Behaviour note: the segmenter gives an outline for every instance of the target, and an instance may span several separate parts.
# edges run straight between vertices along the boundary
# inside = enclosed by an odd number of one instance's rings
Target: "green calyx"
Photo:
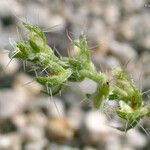
[[[26,42],[18,41],[16,43],[16,50],[10,53],[10,57],[20,59],[20,60],[30,62],[33,67],[37,66],[36,67],[39,74],[35,78],[36,81],[42,85],[46,86],[48,88],[52,91],[42,91],[45,93],[51,95],[55,95],[61,92],[64,86],[69,82],[79,82],[87,78],[91,79],[97,83],[97,88],[95,92],[91,94],[85,93],[92,103],[94,108],[97,109],[103,108],[106,101],[118,101],[118,107],[116,111],[115,109],[117,115],[122,119],[126,121],[127,126],[119,129],[123,131],[128,130],[136,126],[140,120],[144,117],[150,117],[150,107],[143,104],[142,98],[142,94],[139,90],[130,79],[126,73],[120,68],[112,69],[112,79],[110,80],[105,73],[98,73],[95,68],[92,62],[90,57],[90,53],[85,36],[82,34],[80,35],[79,40],[74,42],[75,55],[73,58],[67,57],[57,57],[54,53],[52,49],[46,44],[46,38],[44,34],[41,29],[37,26],[33,25],[23,22],[22,25],[27,29],[28,33]]]

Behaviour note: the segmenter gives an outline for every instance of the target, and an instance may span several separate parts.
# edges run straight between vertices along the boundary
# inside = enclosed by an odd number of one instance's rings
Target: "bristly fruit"
[[[97,89],[93,94],[85,93],[91,100],[94,108],[97,109],[103,108],[103,104],[104,104],[106,100],[109,101],[113,100],[118,102],[118,108],[115,113],[122,119],[126,121],[127,125],[126,127],[120,127],[119,130],[126,131],[136,126],[143,117],[150,117],[150,107],[143,104],[142,98],[142,94],[139,90],[129,78],[127,74],[120,68],[112,69],[112,79],[114,80],[109,80],[105,73],[98,73],[95,68],[92,62],[90,57],[90,53],[85,36],[82,34],[80,35],[79,40],[74,42],[74,47],[76,51],[76,55],[74,58],[64,57],[59,58],[54,54],[52,49],[46,44],[46,38],[44,34],[41,29],[37,26],[29,24],[25,22],[21,22],[25,29],[26,28],[28,32],[27,37],[27,41],[23,42],[18,40],[16,43],[16,50],[10,53],[10,57],[20,59],[20,60],[30,62],[33,67],[37,66],[36,67],[39,74],[35,78],[36,81],[50,89],[51,89],[51,93],[43,91],[45,93],[51,95],[55,95],[59,93],[63,88],[67,82],[78,82],[83,80],[88,77],[97,83]],[[41,73],[45,71],[46,72],[44,75]]]

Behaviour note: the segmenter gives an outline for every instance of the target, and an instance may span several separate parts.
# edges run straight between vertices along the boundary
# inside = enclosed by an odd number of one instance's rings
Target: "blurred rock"
[[[114,68],[121,67],[121,65],[119,61],[114,57],[113,56],[109,56],[105,58],[105,62],[106,68],[110,69],[111,70]]]
[[[22,13],[23,12],[23,8],[21,4],[17,1],[15,0],[10,0],[12,1],[8,0],[1,0],[0,3],[0,17],[3,17],[13,15],[18,15]]]
[[[121,64],[126,64],[127,62],[131,60],[132,61],[136,60],[137,59],[137,55],[136,51],[129,45],[124,43],[115,42],[115,41],[111,43],[110,44],[110,51],[112,54],[113,55],[117,57],[120,61],[121,62],[123,63]]]
[[[121,149],[124,150],[135,150],[135,149],[129,146],[125,146]]]
[[[142,67],[143,73],[146,78],[150,76],[150,68],[149,70],[150,66],[150,52],[144,52],[141,56],[142,63]]]
[[[15,59],[11,60],[8,55],[8,52],[10,52],[4,49],[3,49],[1,50],[0,51],[0,77],[3,77],[5,75],[12,75],[17,72],[18,68],[19,68],[19,64],[17,60]]]
[[[150,66],[150,53],[148,52],[144,52],[141,57],[142,63],[142,68],[143,78],[140,80],[142,80],[141,83],[142,81],[141,85],[142,83],[142,88],[143,92],[149,90],[150,88],[150,68],[149,70]]]
[[[79,148],[73,147],[66,145],[62,145],[64,146],[61,146],[60,150],[81,150]]]
[[[31,77],[22,73],[18,74],[15,78],[15,80],[13,84],[14,89],[16,89],[16,90],[25,92],[26,96],[30,99],[33,99],[33,97],[37,96],[41,91],[43,88],[41,84],[37,83],[34,79],[34,78]]]
[[[59,145],[55,143],[51,143],[49,144],[50,146],[45,150],[79,150],[79,148],[68,146],[70,145],[60,145],[59,143]]]
[[[118,38],[118,40],[125,41],[131,41],[130,45],[134,45],[134,47],[136,47],[139,52],[143,52],[143,50],[145,50],[149,49],[149,42],[148,44],[149,39],[148,39],[150,31],[149,24],[150,24],[150,20],[146,18],[150,17],[149,16],[149,14],[145,12],[144,12],[140,14],[130,15],[132,16],[127,16],[121,21],[119,26],[117,30],[116,31]]]
[[[65,107],[63,101],[63,100],[53,97],[53,98],[48,97],[47,100],[47,104],[46,109],[47,107],[47,112],[48,116],[57,117],[64,117],[65,115]]]
[[[92,80],[88,78],[85,79],[79,83],[79,85],[81,89],[83,92],[83,93],[88,94],[86,93],[90,94],[94,93],[96,90],[97,86],[96,82],[95,82]]]
[[[120,11],[118,5],[115,3],[107,5],[106,6],[103,12],[105,15],[104,14],[104,19],[108,25],[111,25],[109,26],[114,27],[119,20],[120,16]]]
[[[26,146],[25,144],[24,150],[41,150],[45,149],[46,146],[48,142],[45,138],[43,139],[42,139],[39,141],[34,142],[30,142],[26,143]]]
[[[107,120],[105,115],[97,111],[91,111],[87,113],[85,117],[85,126],[87,130],[88,134],[88,136],[86,136],[88,142],[93,144],[94,142],[94,144],[103,143],[105,141],[107,137],[110,132],[110,131],[107,125],[105,124],[107,124]]]
[[[0,93],[0,120],[3,119],[7,119],[12,117],[23,111],[27,103],[27,101],[25,93],[20,91],[15,90],[5,89],[6,90],[1,90]]]
[[[69,120],[66,118],[52,118],[54,119],[49,119],[49,121],[47,125],[47,133],[50,139],[52,140],[52,139],[57,141],[60,142],[61,142],[72,139],[74,135],[74,130],[70,123],[69,124]]]
[[[144,148],[144,147],[147,143],[148,142],[145,136],[137,130],[135,129],[131,129],[133,130],[129,130],[126,135],[128,144],[135,149],[142,148],[140,149]]]
[[[20,131],[23,137],[24,141],[29,142],[36,142],[41,141],[44,137],[44,130],[40,127],[37,125],[28,124],[28,125],[23,128],[22,127]]]
[[[69,122],[73,128],[73,129],[78,130],[80,129],[83,123],[84,115],[84,113],[80,108],[76,107],[72,107],[68,109],[70,110],[67,111],[67,117]]]
[[[85,136],[85,141],[87,144],[88,145],[96,145],[100,148],[98,149],[103,149],[104,145],[106,150],[111,150],[111,148],[114,149],[119,150],[121,147],[121,137],[123,136],[122,133],[111,127],[109,125],[108,121],[106,117],[102,112],[95,111],[91,111],[87,113],[85,117],[85,125],[87,132],[87,134],[85,131],[86,138]]]
[[[142,48],[143,49],[150,51],[150,35],[147,34],[147,35],[143,37],[138,41],[138,45],[140,46],[142,52]]]
[[[144,118],[141,122],[142,127],[144,128],[148,136],[150,133],[149,131],[150,127],[150,120],[147,116],[147,118]]]
[[[26,117],[27,117],[27,124],[30,124],[35,125],[39,127],[44,128],[47,124],[47,118],[43,113],[39,112],[33,112],[29,113]]]
[[[28,103],[27,109],[29,112],[38,111],[44,111],[44,114],[45,112],[47,116],[52,117],[61,117],[65,116],[64,102],[63,104],[62,100],[59,99],[55,97],[52,98],[47,96],[45,97],[40,97],[35,99],[35,101],[30,101],[32,102]]]
[[[109,150],[121,150],[122,148],[120,137],[115,135],[111,136],[113,135],[110,136],[110,134],[107,138],[105,145],[106,143],[106,148],[104,149]]]
[[[121,64],[117,58],[113,56],[98,55],[93,57],[93,61],[99,71],[100,70],[102,72],[107,72],[108,70],[112,70],[113,68],[121,66]]]
[[[12,133],[14,134],[10,134],[4,135],[0,134],[0,150],[21,150],[22,149],[21,146],[21,141],[22,143],[20,136],[18,134]]]
[[[125,12],[132,13],[130,12],[138,11],[142,8],[144,7],[144,1],[142,0],[137,0],[139,1],[135,0],[131,0],[133,1],[127,0],[123,0],[122,3],[123,8]]]
[[[25,127],[27,123],[27,119],[26,115],[22,114],[18,114],[16,115],[12,118],[12,122],[15,124],[18,129],[24,128]]]
[[[27,19],[23,16],[27,16],[28,20],[30,23],[38,25],[44,28],[43,30],[47,32],[51,31],[51,26],[53,30],[54,25],[55,26],[58,26],[55,28],[59,29],[59,30],[64,28],[65,27],[65,23],[66,23],[64,19],[61,15],[60,13],[60,15],[56,15],[52,14],[50,10],[49,11],[49,7],[46,7],[44,6],[49,4],[45,1],[42,1],[42,3],[38,3],[35,1],[30,1],[29,3],[25,2],[26,4],[27,5],[23,8],[25,9],[21,16],[20,16],[23,20]],[[52,19],[47,19],[47,18],[51,18]]]
[[[74,82],[75,83],[69,83],[68,87],[67,85],[64,91],[62,92],[62,96],[65,101],[66,102],[68,106],[73,106],[77,107],[75,106],[80,107],[81,105],[81,101],[85,99],[85,95],[84,94],[81,90],[79,84]]]
[[[149,93],[150,87],[150,77],[147,77],[147,79],[146,77],[142,83],[142,91],[144,92],[148,91],[147,92],[147,98],[149,99],[149,95],[150,91]],[[145,94],[146,94],[146,93],[145,93]]]
[[[91,147],[86,147],[82,150],[98,150],[98,149]]]
[[[33,112],[26,114],[28,115],[23,114],[19,114],[13,117],[12,120],[14,124],[19,128],[17,129],[21,129],[24,128],[29,125],[33,125],[37,126],[41,128],[44,128],[45,127],[47,123],[47,119],[45,115],[43,113],[39,112],[35,111],[37,112]]]

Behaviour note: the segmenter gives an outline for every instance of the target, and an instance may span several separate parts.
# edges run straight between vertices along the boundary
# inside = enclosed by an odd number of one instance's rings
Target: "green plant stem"
[[[97,83],[97,88],[95,92],[91,94],[85,93],[92,103],[94,108],[97,109],[103,108],[106,101],[118,101],[118,109],[115,110],[116,113],[120,118],[125,120],[128,124],[126,128],[120,128],[120,130],[124,131],[132,128],[136,126],[140,120],[144,117],[150,117],[150,106],[144,104],[142,100],[142,94],[139,90],[130,79],[126,73],[120,68],[116,68],[112,70],[111,75],[112,73],[111,81],[105,73],[98,73],[95,68],[91,60],[87,42],[85,36],[82,34],[80,35],[79,40],[74,42],[74,49],[75,55],[73,58],[67,57],[56,57],[53,51],[46,43],[46,38],[44,34],[40,28],[36,26],[23,22],[23,26],[28,30],[27,42],[17,41],[16,43],[16,47],[15,51],[11,52],[10,55],[11,58],[16,58],[20,60],[30,62],[33,67],[37,67],[40,73],[35,77],[36,81],[45,86],[51,89],[53,95],[58,94],[63,88],[67,82],[79,82],[87,78],[91,79]],[[46,69],[46,73],[42,74]],[[50,92],[43,92],[49,94],[49,93]]]

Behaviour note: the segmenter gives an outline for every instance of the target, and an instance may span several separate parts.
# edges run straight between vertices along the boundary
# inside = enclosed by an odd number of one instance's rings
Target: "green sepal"
[[[128,96],[126,92],[126,91],[123,90],[116,86],[111,87],[112,89],[110,96],[109,94],[109,99],[112,100],[120,100],[129,101],[128,97],[126,96]]]
[[[85,37],[82,33],[79,38],[79,41],[75,42],[74,41],[74,46],[79,49],[77,50],[76,55],[76,56],[78,60],[79,60],[84,64],[89,64],[91,62],[89,49],[88,48],[87,42]]]
[[[40,28],[38,26],[29,24],[25,22],[22,22],[23,26],[30,31],[36,33],[42,40],[46,42],[46,38],[44,34]]]
[[[118,67],[119,68],[116,68],[112,70],[112,74],[114,77],[114,78],[122,80],[126,81],[124,80],[128,81],[129,79],[129,78],[126,72],[122,70],[122,69]]]
[[[64,58],[60,60],[65,61],[65,63],[61,65],[65,68],[71,68],[72,72],[72,74],[68,79],[68,81],[73,82],[78,82],[83,80],[85,78],[80,74],[80,70],[83,70],[83,67],[81,62],[72,58]]]
[[[28,45],[18,41],[17,43],[16,41],[16,51],[14,51],[14,57],[17,58],[24,60],[28,59],[30,51],[30,49]]]
[[[37,42],[34,42],[34,41],[30,39],[29,42],[30,45],[32,49],[33,53],[35,53],[35,54],[40,52],[41,51],[41,47],[40,46],[35,43]]]
[[[41,77],[39,76],[35,78],[37,82],[38,82],[43,85],[54,86],[61,84],[64,84],[68,79],[71,75],[72,73],[70,69],[65,70],[63,73],[56,75],[52,75],[44,77]]]
[[[120,118],[124,119],[126,121],[126,125],[123,127],[119,129],[122,131],[128,131],[130,129],[135,127],[139,122],[141,118],[139,114],[137,112],[133,112],[131,113],[125,112],[118,110],[116,112]]]

